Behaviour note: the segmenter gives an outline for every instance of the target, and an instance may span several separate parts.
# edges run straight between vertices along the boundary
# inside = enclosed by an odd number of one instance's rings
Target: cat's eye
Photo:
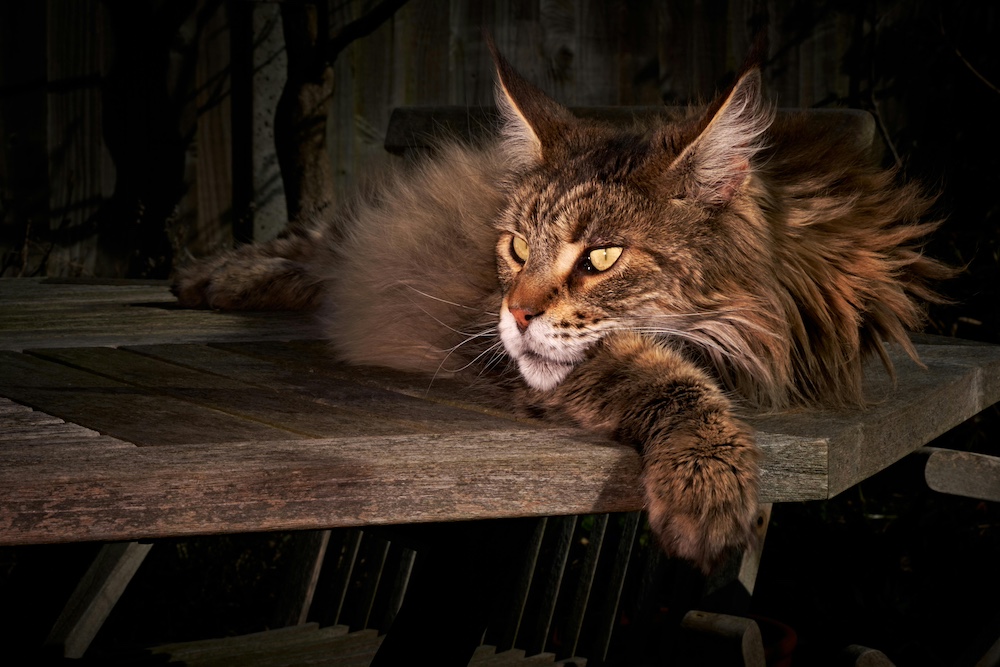
[[[603,272],[612,267],[622,254],[624,248],[617,246],[612,247],[598,248],[590,251],[587,258],[587,264],[595,270],[599,272]]]
[[[522,263],[526,262],[529,256],[530,252],[528,245],[525,239],[516,235],[512,237],[511,248],[512,253],[517,260]]]

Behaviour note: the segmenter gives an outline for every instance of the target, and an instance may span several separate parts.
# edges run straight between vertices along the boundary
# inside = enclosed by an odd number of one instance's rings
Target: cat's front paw
[[[663,440],[646,447],[643,453],[643,482],[650,526],[667,554],[689,560],[707,574],[719,562],[729,549],[751,547],[758,508],[759,466],[760,452],[743,426],[729,423],[724,430],[727,436],[724,440],[708,437],[697,429],[676,429]]]

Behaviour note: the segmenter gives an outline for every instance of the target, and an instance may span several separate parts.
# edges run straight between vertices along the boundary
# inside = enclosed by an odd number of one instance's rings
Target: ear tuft
[[[730,202],[751,172],[754,156],[763,146],[763,137],[773,121],[775,109],[761,100],[761,71],[755,65],[742,74],[729,90],[710,106],[703,119],[703,129],[695,139],[685,148],[674,162],[674,168],[684,170],[685,194],[711,206],[724,206]]]
[[[564,140],[568,128],[574,119],[571,113],[521,76],[498,50],[491,38],[487,34],[486,41],[493,57],[497,72],[496,101],[501,116],[503,144],[514,161],[525,166],[531,166],[552,157]]]

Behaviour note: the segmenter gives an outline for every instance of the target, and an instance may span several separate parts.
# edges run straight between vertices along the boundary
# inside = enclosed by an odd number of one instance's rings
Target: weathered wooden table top
[[[29,279],[0,279],[0,544],[133,539],[185,535],[639,510],[636,452],[576,430],[517,420],[475,403],[476,386],[341,364],[331,359],[308,315],[281,313],[226,313],[177,309],[165,284],[90,284]],[[750,417],[764,451],[763,500],[784,501],[828,498],[877,472],[1000,399],[1000,347],[932,339],[918,345],[926,370],[897,355],[898,384],[894,387],[879,369],[869,381],[874,404],[865,411],[803,412]]]

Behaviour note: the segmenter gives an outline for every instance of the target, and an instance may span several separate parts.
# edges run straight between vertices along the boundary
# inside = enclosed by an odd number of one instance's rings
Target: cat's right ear
[[[503,141],[513,159],[526,166],[552,159],[559,150],[574,119],[569,110],[552,99],[535,86],[523,78],[497,49],[492,39],[486,34],[485,39],[493,57],[497,73],[496,102],[501,115]]]

